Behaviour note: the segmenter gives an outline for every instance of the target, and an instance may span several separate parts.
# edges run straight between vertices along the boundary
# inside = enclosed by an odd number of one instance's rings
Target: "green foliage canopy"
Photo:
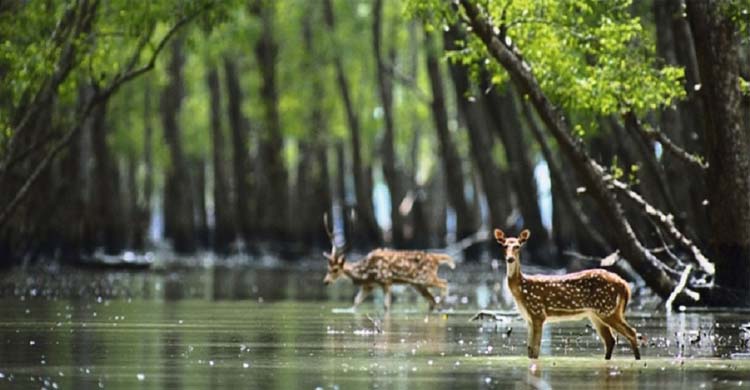
[[[493,0],[478,2],[494,23],[496,33],[517,49],[534,73],[548,97],[569,112],[592,115],[607,115],[631,110],[641,114],[672,103],[684,96],[683,81],[683,69],[670,66],[657,67],[654,40],[644,29],[640,19],[630,13],[631,0],[602,1],[592,0],[563,1],[559,0]],[[493,83],[501,84],[509,77],[491,58],[481,41],[472,34],[467,34],[467,39],[459,43],[461,50],[447,54],[450,60],[473,67],[476,75],[481,67],[491,70]],[[462,16],[454,5],[438,0],[410,0],[407,6],[408,14],[423,17],[432,28],[457,28]]]

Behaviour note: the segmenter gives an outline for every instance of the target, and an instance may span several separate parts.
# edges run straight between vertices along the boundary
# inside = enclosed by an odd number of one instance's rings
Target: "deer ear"
[[[519,236],[519,240],[522,244],[523,243],[528,240],[530,236],[530,232],[528,229],[524,229],[520,234]]]
[[[494,232],[495,239],[501,244],[504,244],[505,242],[505,235],[503,231],[499,229],[495,229]]]

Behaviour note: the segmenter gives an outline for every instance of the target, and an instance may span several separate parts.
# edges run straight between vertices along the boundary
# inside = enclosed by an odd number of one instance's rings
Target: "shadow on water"
[[[211,267],[147,272],[102,272],[69,268],[24,270],[16,269],[0,276],[0,388],[272,388],[344,389],[353,388],[503,388],[517,386],[541,389],[580,386],[588,388],[705,388],[750,386],[750,360],[739,359],[747,352],[747,335],[741,328],[750,318],[747,312],[696,312],[667,315],[656,309],[657,302],[644,295],[630,305],[629,320],[640,332],[644,360],[635,362],[626,343],[618,343],[614,360],[606,362],[595,332],[584,322],[561,323],[545,327],[541,359],[532,362],[525,357],[526,328],[517,316],[501,316],[497,322],[468,322],[473,313],[484,307],[511,313],[513,306],[500,275],[492,275],[479,265],[448,276],[452,283],[444,312],[427,314],[427,304],[411,289],[397,289],[393,312],[385,316],[378,293],[355,313],[337,309],[349,307],[356,289],[347,281],[325,288],[321,282],[324,271],[319,263],[306,263],[290,268]]]

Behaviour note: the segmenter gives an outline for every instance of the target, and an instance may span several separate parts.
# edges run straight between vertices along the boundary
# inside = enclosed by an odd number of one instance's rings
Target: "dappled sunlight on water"
[[[510,385],[537,388],[581,386],[588,388],[704,388],[750,386],[750,360],[739,359],[747,350],[741,325],[750,321],[748,313],[678,313],[668,316],[647,307],[629,312],[628,318],[641,334],[643,361],[634,361],[628,345],[619,341],[612,362],[603,361],[604,350],[586,321],[561,323],[545,327],[541,360],[526,359],[526,326],[516,315],[500,315],[498,321],[469,322],[469,318],[482,306],[511,314],[513,309],[494,276],[480,270],[455,277],[461,284],[452,284],[444,312],[427,314],[427,304],[408,288],[395,291],[394,311],[384,315],[379,293],[355,312],[343,309],[350,307],[355,288],[345,281],[326,288],[320,283],[324,272],[312,265],[301,270],[232,268],[191,269],[156,273],[109,273],[64,269],[57,273],[11,271],[0,278],[0,388],[183,388],[187,387],[347,389],[352,388],[504,388]]]

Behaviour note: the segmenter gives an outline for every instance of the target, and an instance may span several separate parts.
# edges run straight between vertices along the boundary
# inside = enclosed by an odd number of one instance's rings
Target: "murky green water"
[[[643,336],[643,361],[635,362],[625,342],[619,342],[612,361],[604,362],[602,346],[586,322],[562,323],[546,327],[540,361],[532,362],[525,357],[526,330],[522,321],[514,316],[501,323],[467,321],[480,306],[507,311],[513,307],[497,278],[483,270],[454,276],[446,312],[427,314],[427,305],[410,290],[397,291],[392,314],[384,316],[377,296],[354,313],[340,309],[349,306],[355,289],[345,281],[325,289],[320,282],[323,272],[312,265],[304,270],[220,268],[151,273],[106,273],[68,269],[35,272],[13,271],[0,276],[0,388],[228,388],[299,389],[402,388],[407,389],[500,388],[699,388],[750,387],[750,360],[738,359],[747,350],[740,325],[750,321],[748,313],[681,313],[668,316],[653,310],[653,302],[643,299],[636,303],[628,319]]]

